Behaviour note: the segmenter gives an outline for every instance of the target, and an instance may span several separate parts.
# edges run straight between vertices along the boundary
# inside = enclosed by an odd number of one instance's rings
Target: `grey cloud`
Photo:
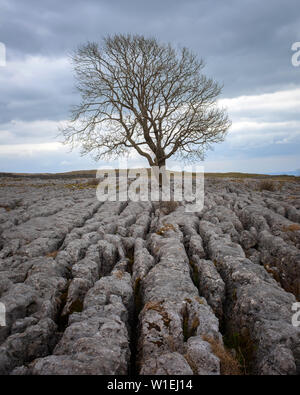
[[[8,66],[0,69],[0,130],[4,130],[11,120],[31,121],[40,120],[61,120],[68,116],[70,106],[80,100],[74,89],[74,83],[70,65],[62,66],[58,59],[63,59],[82,42],[91,41],[100,41],[104,35],[116,33],[137,33],[149,36],[153,35],[162,41],[169,41],[174,45],[188,46],[206,61],[205,72],[224,84],[223,97],[234,97],[242,95],[252,95],[290,88],[299,84],[300,78],[300,68],[294,68],[291,64],[291,46],[293,42],[300,41],[300,25],[299,0],[274,0],[270,3],[259,0],[217,0],[213,2],[209,0],[151,0],[83,0],[79,1],[39,0],[1,0],[0,5],[0,42],[6,43]],[[294,111],[282,113],[259,113],[248,111],[245,117],[263,121],[274,121],[295,120],[300,118]],[[28,130],[25,137],[21,130],[16,138],[28,142],[37,140],[36,132]],[[49,65],[42,63],[43,70],[35,69],[36,65],[30,62],[31,57],[48,59]],[[214,155],[223,151],[231,148],[224,143],[217,148]],[[286,146],[287,152],[299,149],[299,143],[290,147]],[[280,148],[274,146],[273,150],[277,153]],[[249,151],[249,155],[253,157],[254,153]],[[28,67],[25,74],[23,68]]]
[[[225,84],[223,96],[229,96],[276,89],[291,83],[299,83],[299,74],[291,67],[291,43],[300,39],[298,0],[274,0],[270,3],[257,0],[204,1],[194,0],[177,1],[169,0],[160,1],[122,0],[107,1],[103,0],[71,1],[46,0],[42,2],[37,0],[28,0],[22,3],[17,0],[4,1],[0,28],[0,40],[7,45],[8,59],[14,55],[43,54],[47,56],[64,56],[79,44],[88,40],[99,41],[103,35],[119,32],[129,32],[155,36],[163,41],[170,41],[174,44],[187,45],[207,61],[206,72]]]

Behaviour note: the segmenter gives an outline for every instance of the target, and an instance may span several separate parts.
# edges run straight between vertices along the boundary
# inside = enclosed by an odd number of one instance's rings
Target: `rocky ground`
[[[206,179],[205,184],[205,207],[201,213],[186,213],[184,204],[139,202],[100,202],[96,199],[95,186],[88,180],[53,180],[0,178],[0,302],[6,307],[6,326],[0,326],[0,373],[20,375],[69,374],[212,374],[300,374],[300,327],[292,325],[292,306],[300,297],[300,182],[273,182],[274,188],[252,179]]]

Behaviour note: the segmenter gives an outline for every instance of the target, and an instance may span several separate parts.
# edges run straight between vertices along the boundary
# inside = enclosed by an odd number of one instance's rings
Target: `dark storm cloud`
[[[28,0],[24,2],[13,0],[2,0],[2,10],[0,18],[0,39],[8,46],[8,57],[11,52],[25,55],[32,54],[62,56],[74,48],[80,43],[89,40],[99,41],[102,36],[117,32],[129,32],[153,35],[162,40],[190,47],[207,61],[207,71],[225,84],[224,95],[236,95],[256,90],[270,89],[281,84],[295,83],[298,73],[291,71],[291,44],[300,38],[299,24],[300,20],[298,0],[276,0],[265,2],[258,0],[203,1],[195,0],[154,0],[150,2],[143,0],[90,0],[86,1]]]
[[[300,68],[294,68],[291,64],[291,46],[293,42],[300,41],[300,23],[299,0],[275,0],[264,2],[257,0],[154,0],[87,0],[83,1],[59,0],[0,0],[0,41],[7,46],[7,67],[0,67],[0,132],[2,136],[0,143],[7,137],[7,144],[30,142],[30,122],[43,121],[56,121],[68,118],[69,107],[80,99],[75,91],[71,67],[66,56],[81,43],[88,41],[100,41],[104,35],[118,33],[136,33],[155,37],[162,41],[190,48],[206,61],[205,73],[224,84],[223,97],[230,98],[246,95],[258,95],[264,93],[292,89],[298,85],[300,80]],[[238,119],[233,112],[233,119],[238,122],[243,118],[254,119],[258,122],[274,122],[297,121],[300,117],[293,111],[269,111],[265,113],[259,113],[256,108],[239,114]],[[230,139],[223,147],[224,151],[235,152]],[[46,123],[36,124],[41,126],[42,132],[41,142],[45,141]],[[36,143],[39,139],[36,128],[32,134],[32,141]],[[49,142],[54,140],[53,124],[49,132]],[[9,123],[13,120],[21,123],[19,129]],[[300,147],[296,145],[287,147],[287,153],[294,147]],[[274,148],[275,155],[280,148],[277,144]],[[289,131],[296,133],[294,126]],[[222,150],[221,144],[215,152]],[[284,140],[281,135],[277,138]],[[268,136],[273,132],[268,131]]]
[[[99,41],[104,35],[119,32],[129,32],[155,36],[161,40],[190,47],[200,56],[204,57],[207,63],[206,72],[224,84],[224,97],[269,91],[280,88],[280,85],[299,83],[299,73],[291,67],[291,43],[300,39],[299,24],[298,0],[263,2],[256,0],[207,1],[191,0],[155,0],[151,2],[143,0],[90,0],[86,1],[28,0],[24,2],[13,0],[1,0],[0,5],[0,40],[6,44],[8,60],[21,56],[38,55],[61,57],[65,56],[79,44],[88,40]],[[41,92],[24,92],[18,87],[10,86],[21,99],[27,100],[27,95],[33,95],[36,99],[40,99]],[[59,82],[56,87],[59,98],[69,94],[71,89],[62,89]],[[57,111],[70,101],[68,96],[57,106]],[[62,74],[62,79],[72,85],[72,79]],[[45,80],[43,85],[51,86],[51,81]],[[14,92],[11,92],[11,99],[14,100]],[[44,93],[48,86],[43,86]]]

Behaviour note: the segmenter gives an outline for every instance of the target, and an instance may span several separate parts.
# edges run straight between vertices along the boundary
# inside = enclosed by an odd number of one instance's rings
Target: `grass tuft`
[[[174,211],[179,207],[179,203],[176,201],[161,201],[159,205],[159,210],[165,215],[167,215]]]
[[[284,226],[282,227],[282,231],[287,232],[292,232],[299,231],[300,229],[300,225],[298,224],[290,224],[292,225]]]
[[[258,183],[257,188],[260,191],[265,191],[263,190],[274,192],[279,190],[280,188],[279,184],[276,182],[269,180],[263,180]]]
[[[204,335],[202,337],[204,341],[208,342],[210,344],[213,354],[214,354],[219,358],[220,362],[220,366],[221,374],[224,375],[241,375],[241,368],[239,363],[227,349],[217,340],[211,337]]]
[[[50,252],[46,254],[47,257],[51,257],[55,259],[58,253],[58,250],[57,250]]]
[[[163,227],[159,229],[159,230],[155,233],[162,236],[165,233],[170,230],[175,231],[175,229],[174,225],[166,223]]]

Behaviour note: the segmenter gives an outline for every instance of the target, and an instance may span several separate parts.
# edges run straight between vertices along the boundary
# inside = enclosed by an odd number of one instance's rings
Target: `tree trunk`
[[[166,173],[166,161],[164,157],[162,158],[155,158],[155,166],[159,168],[155,170],[160,170],[158,175],[156,171],[154,173],[157,178],[159,185],[160,188],[162,188],[164,180]]]

